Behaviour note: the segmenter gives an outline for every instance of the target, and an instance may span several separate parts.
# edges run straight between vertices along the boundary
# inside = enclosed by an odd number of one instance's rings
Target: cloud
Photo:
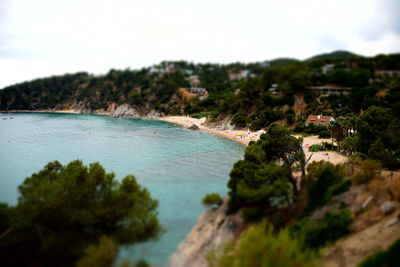
[[[200,1],[174,0],[165,1],[161,0],[89,0],[85,1],[73,0],[65,1],[43,0],[0,0],[0,66],[5,77],[14,77],[0,80],[0,88],[9,84],[37,77],[84,70],[96,73],[106,72],[112,68],[138,68],[155,64],[163,60],[176,60],[181,59],[198,62],[211,62],[226,63],[238,61],[251,62],[285,56],[303,59],[319,53],[339,49],[349,49],[357,53],[369,55],[399,51],[400,43],[399,2],[395,0],[347,0],[327,1],[311,0],[301,1],[283,0],[279,1],[261,0],[240,1],[236,0],[204,0]]]

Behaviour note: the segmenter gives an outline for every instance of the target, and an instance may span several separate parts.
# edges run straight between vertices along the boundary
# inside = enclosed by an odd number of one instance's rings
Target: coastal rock
[[[161,117],[162,115],[161,113],[154,110],[151,110],[144,118],[148,120],[155,120]]]
[[[187,128],[193,130],[198,130],[199,128],[200,127],[195,124],[193,124],[189,127]]]
[[[386,215],[391,215],[389,214],[393,213],[396,209],[395,204],[389,201],[385,201],[381,206],[381,208],[382,212]]]
[[[210,252],[222,249],[225,244],[233,238],[235,233],[240,229],[243,224],[243,220],[239,213],[232,215],[226,215],[228,207],[228,199],[226,198],[221,206],[210,209],[205,213],[200,216],[198,222],[187,236],[186,240],[180,244],[177,250],[170,259],[169,266],[172,267],[185,267],[189,266],[196,267],[204,267],[208,266],[206,256]]]
[[[136,109],[132,107],[127,104],[123,104],[119,106],[115,109],[116,110],[111,111],[108,116],[110,117],[117,118],[141,118],[141,117]]]

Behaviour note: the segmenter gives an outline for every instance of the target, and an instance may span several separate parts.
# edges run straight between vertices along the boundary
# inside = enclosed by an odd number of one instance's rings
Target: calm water
[[[184,239],[195,223],[198,217],[205,209],[201,204],[202,196],[213,191],[226,196],[227,190],[226,186],[233,163],[243,156],[244,147],[237,143],[205,132],[188,130],[178,126],[163,122],[126,119],[114,119],[102,116],[61,114],[0,114],[0,118],[14,116],[14,120],[0,120],[0,202],[17,203],[18,194],[17,187],[26,177],[39,170],[50,161],[59,160],[63,165],[75,159],[82,159],[85,164],[98,161],[104,166],[107,172],[115,172],[118,181],[128,174],[134,174],[139,182],[150,190],[152,197],[159,200],[159,220],[167,231],[159,240],[121,249],[120,257],[134,259],[144,258],[154,266],[165,266],[170,256]]]

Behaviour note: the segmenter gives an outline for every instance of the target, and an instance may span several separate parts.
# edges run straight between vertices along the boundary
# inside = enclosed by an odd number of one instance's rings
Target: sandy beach
[[[246,146],[248,145],[250,141],[258,141],[260,134],[251,131],[249,135],[246,130],[217,130],[217,129],[208,127],[204,125],[206,118],[199,119],[190,117],[178,116],[166,116],[158,119],[158,120],[168,122],[186,127],[190,127],[194,124],[198,126],[200,130],[206,131],[229,139],[240,143]],[[315,160],[316,161],[328,161],[334,164],[341,164],[347,161],[347,157],[344,156],[339,153],[332,151],[310,152],[308,151],[308,147],[314,144],[321,144],[322,142],[326,142],[331,143],[331,139],[322,139],[315,136],[310,136],[308,137],[304,137],[303,146],[305,146],[304,150],[307,160],[311,155],[310,163]],[[300,137],[299,135],[294,137]]]
[[[203,125],[206,119],[207,118],[203,118],[199,119],[190,117],[178,116],[166,116],[158,119],[158,120],[167,122],[183,126],[188,127],[192,126],[194,124],[198,126],[200,130],[204,131],[224,137],[238,142],[246,146],[248,145],[251,140],[256,141],[260,137],[253,134],[247,137],[247,131],[243,130],[216,130],[218,129],[208,127]],[[242,136],[242,139],[237,137]]]

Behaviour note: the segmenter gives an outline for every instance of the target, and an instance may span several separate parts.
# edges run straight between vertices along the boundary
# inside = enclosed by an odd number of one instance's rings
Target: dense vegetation
[[[141,112],[145,113],[152,109],[168,114],[184,114],[196,115],[200,113],[218,119],[224,116],[233,116],[233,123],[238,127],[250,126],[253,130],[263,128],[276,121],[284,121],[288,125],[292,125],[311,113],[321,113],[337,117],[352,113],[356,114],[372,105],[380,105],[387,108],[398,101],[398,88],[379,96],[379,92],[390,87],[391,78],[376,74],[381,70],[399,70],[400,54],[380,55],[373,57],[363,57],[347,52],[339,51],[329,54],[321,55],[302,61],[291,59],[278,59],[267,62],[243,64],[239,63],[225,65],[213,64],[195,64],[183,61],[162,62],[149,68],[143,68],[139,70],[111,70],[105,75],[96,76],[85,73],[69,74],[39,79],[10,86],[0,91],[0,110],[20,110],[76,108],[89,112],[94,109],[107,109],[111,103],[126,103],[137,107]],[[351,95],[333,95],[325,97],[306,89],[310,86],[322,85],[327,83],[352,87]],[[186,100],[177,89],[190,87],[190,76],[196,76],[200,82],[198,86],[206,88],[209,94],[207,98],[197,97]],[[294,110],[295,96],[304,98],[307,105],[305,110]],[[324,73],[323,67],[332,63],[333,69]]]
[[[365,57],[342,51],[316,56],[304,61],[292,59],[279,59],[268,62],[246,64],[236,63],[227,65],[211,64],[194,64],[183,61],[167,62],[139,70],[110,70],[107,74],[98,76],[82,73],[40,79],[11,86],[0,91],[0,110],[19,110],[76,108],[88,112],[94,109],[107,109],[112,103],[135,106],[143,114],[152,110],[167,114],[188,114],[195,117],[207,116],[214,121],[229,118],[237,128],[266,129],[259,141],[250,143],[245,152],[244,159],[235,163],[230,173],[229,188],[229,212],[241,211],[246,221],[251,223],[267,220],[268,224],[251,227],[235,245],[231,243],[223,254],[210,262],[217,266],[241,265],[258,266],[293,265],[294,261],[301,265],[312,264],[315,258],[308,249],[315,250],[347,234],[351,220],[351,213],[343,207],[335,213],[327,212],[317,219],[310,215],[337,195],[349,190],[351,184],[367,183],[375,177],[375,170],[382,167],[392,169],[400,169],[400,77],[382,73],[389,70],[400,70],[400,54]],[[32,176],[20,187],[21,197],[17,207],[0,206],[0,229],[13,238],[6,243],[9,250],[1,250],[7,259],[16,253],[25,253],[37,264],[45,263],[41,257],[55,241],[64,253],[59,259],[56,251],[45,259],[51,261],[58,259],[72,262],[83,256],[80,262],[96,263],[96,255],[101,255],[104,247],[113,247],[112,242],[124,244],[139,241],[157,233],[159,229],[154,212],[156,205],[147,193],[136,193],[147,201],[146,209],[133,214],[144,217],[132,221],[134,232],[130,232],[117,222],[126,216],[131,216],[127,203],[136,200],[112,191],[122,192],[133,184],[134,192],[143,192],[131,176],[120,185],[110,184],[105,195],[100,194],[100,202],[93,203],[78,194],[83,194],[84,188],[73,190],[74,195],[66,195],[67,203],[58,191],[60,186],[72,186],[66,182],[64,170],[85,168],[76,162],[64,167],[57,163],[50,164],[41,172]],[[336,150],[351,157],[354,162],[358,161],[361,172],[353,177],[345,177],[344,167],[320,162],[309,164],[306,172],[307,161],[302,148],[302,139],[291,136],[293,132],[330,137],[333,142],[311,147],[313,151]],[[179,88],[189,88],[194,75],[200,82],[198,86],[207,88],[208,96],[186,96]],[[309,114],[331,115],[336,119],[326,127],[305,123]],[[309,88],[330,84],[349,89],[349,93],[325,95]],[[121,211],[116,219],[110,215],[103,200],[111,198]],[[48,211],[44,201],[54,202],[50,208],[65,209],[65,213],[41,214],[40,204]],[[203,204],[218,205],[223,201],[218,195],[206,195]],[[92,205],[104,206],[104,213],[92,214]],[[280,255],[282,245],[290,247],[290,256]],[[67,245],[70,238],[76,238],[74,249]],[[96,193],[92,178],[88,179],[88,186]],[[104,216],[112,221],[104,226],[101,222]],[[92,170],[102,177],[110,177],[103,172]],[[301,185],[293,173],[301,174]],[[66,237],[55,240],[54,233]],[[42,199],[35,190],[49,197]],[[83,173],[69,170],[68,175]],[[113,253],[105,255],[112,261]],[[83,210],[73,210],[82,205]],[[89,170],[100,168],[93,165]],[[57,223],[46,224],[47,220]],[[127,199],[118,200],[122,195]],[[66,225],[60,228],[54,225]]]
[[[364,57],[344,51],[337,51],[332,53],[319,55],[304,61],[292,59],[279,59],[266,62],[245,64],[239,63],[225,65],[213,64],[195,64],[183,61],[163,62],[150,68],[143,68],[139,70],[111,70],[105,75],[95,76],[85,73],[68,74],[21,83],[0,90],[0,110],[69,109],[73,108],[87,112],[99,109],[107,110],[114,103],[118,105],[125,103],[135,107],[140,114],[144,115],[153,110],[166,114],[189,114],[195,117],[206,116],[215,121],[226,118],[231,118],[232,123],[240,128],[248,127],[254,130],[266,128],[275,122],[288,126],[296,132],[317,135],[325,138],[330,137],[338,143],[330,148],[349,155],[358,152],[361,157],[368,157],[384,162],[383,166],[392,169],[399,168],[400,156],[400,76],[383,75],[381,71],[394,70],[400,71],[400,54],[380,55],[373,57]],[[309,89],[309,86],[318,86],[332,83],[338,86],[351,88],[351,93],[325,95]],[[336,120],[328,127],[311,124],[305,125],[305,120],[309,114],[333,115]],[[209,96],[195,96],[187,97],[180,88],[189,88],[192,78],[200,82],[196,86],[205,87]]]
[[[308,249],[302,249],[303,245],[299,239],[293,239],[287,229],[275,233],[272,226],[264,222],[251,226],[249,229],[242,233],[240,238],[236,244],[232,242],[226,245],[222,255],[216,254],[211,254],[208,256],[209,266],[214,267],[246,266],[251,267],[256,267],[260,266],[267,267],[281,266],[290,267],[306,267],[318,266],[317,253]]]
[[[106,173],[103,167],[98,163],[94,163],[87,167],[78,160],[71,162],[65,166],[56,161],[47,164],[43,169],[29,177],[19,186],[20,197],[16,206],[0,205],[0,252],[2,263],[6,266],[71,266],[86,253],[86,257],[82,258],[80,266],[92,266],[87,264],[94,261],[99,257],[106,263],[116,259],[117,244],[131,244],[157,236],[162,232],[157,219],[157,201],[152,199],[148,191],[137,183],[135,177],[131,175],[126,176],[120,183],[115,180],[113,173]]]
[[[400,240],[397,240],[395,243],[390,246],[387,250],[376,253],[368,258],[358,265],[360,267],[373,267],[378,266],[393,267],[398,266],[399,262],[400,254]]]

